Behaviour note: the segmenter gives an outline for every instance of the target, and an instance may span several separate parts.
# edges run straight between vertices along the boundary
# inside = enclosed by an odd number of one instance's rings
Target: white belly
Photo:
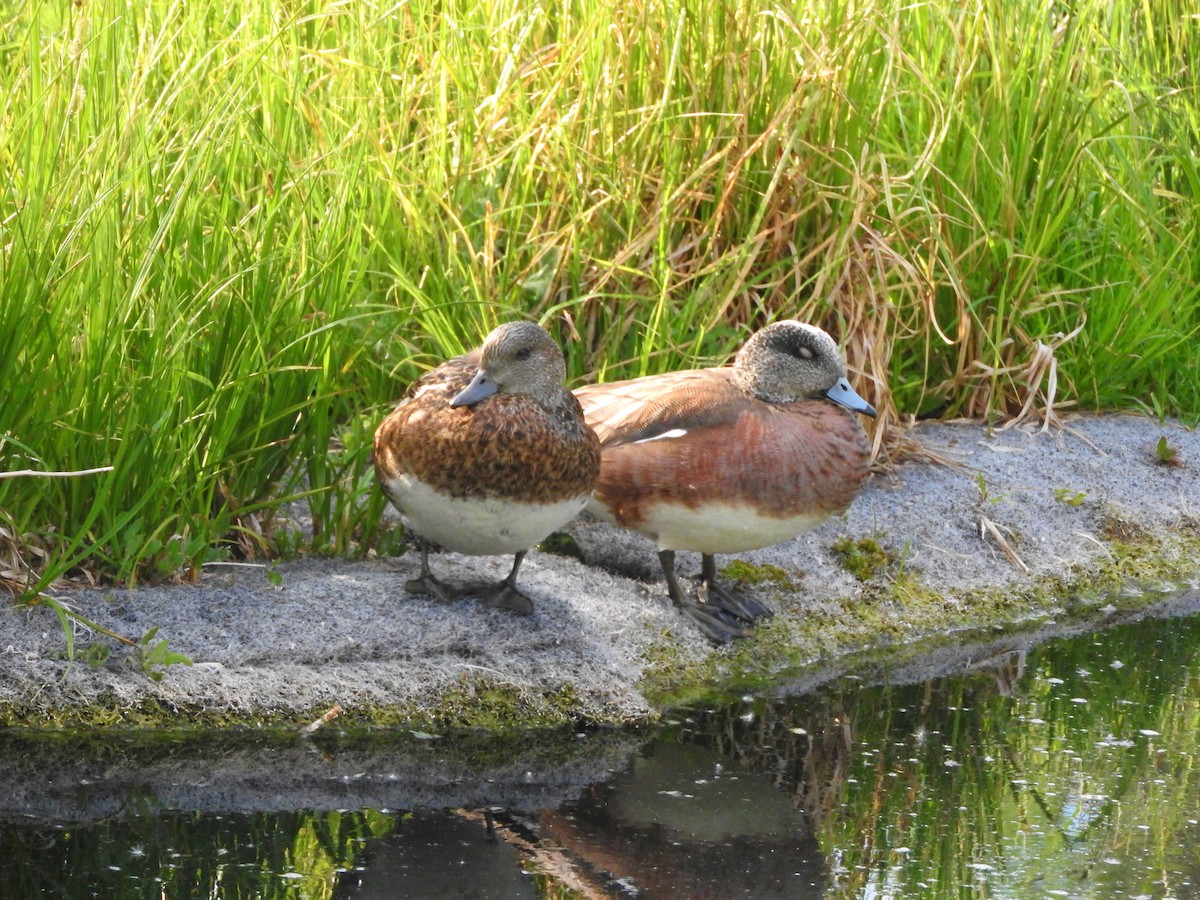
[[[587,495],[551,504],[531,504],[495,499],[454,499],[437,493],[409,475],[387,480],[387,491],[414,530],[425,538],[450,550],[470,555],[507,554],[529,549],[580,512],[587,503]]]
[[[636,530],[653,538],[660,550],[688,550],[703,553],[733,553],[758,549],[789,540],[823,522],[828,516],[824,514],[804,514],[783,518],[764,516],[749,508],[720,503],[705,503],[694,509],[683,505],[658,503]],[[604,520],[617,524],[606,507],[594,499],[588,509]]]

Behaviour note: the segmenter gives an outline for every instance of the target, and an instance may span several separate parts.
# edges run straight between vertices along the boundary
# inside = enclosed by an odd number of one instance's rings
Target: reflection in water
[[[515,869],[516,851],[490,843],[484,822],[460,822],[474,809],[496,803],[509,808],[539,810],[560,805],[623,764],[645,740],[640,734],[611,731],[532,733],[495,738],[474,733],[437,737],[400,732],[367,737],[332,733],[308,741],[294,736],[233,734],[170,740],[151,734],[40,736],[0,731],[0,897],[182,897],[329,898],[338,889],[346,896],[368,896],[376,883],[370,869],[394,864],[393,873],[419,865],[456,873],[459,886],[475,879],[490,890],[475,896],[529,897],[528,880]],[[519,891],[495,874],[508,866]]]
[[[771,781],[703,748],[692,745],[658,742],[626,772],[603,785],[593,787],[584,798],[540,817],[542,832],[609,880],[610,884],[643,897],[723,898],[728,897],[822,897],[824,862],[803,818]]]
[[[0,896],[15,898],[61,897],[144,898],[151,900],[167,897],[274,898],[293,900],[330,897],[333,875],[372,837],[386,833],[395,823],[395,817],[371,811],[357,813],[221,815],[146,811],[143,815],[117,821],[76,824],[66,828],[0,826]]]
[[[843,814],[825,819],[824,840],[842,848],[836,882],[851,895],[939,896],[973,890],[980,896],[1025,896],[1032,890],[1051,897],[1184,896],[1196,891],[1187,870],[1195,866],[1197,844],[1186,833],[1200,810],[1200,786],[1192,775],[1198,747],[1197,652],[1200,629],[1195,619],[1151,622],[1054,644],[1031,653],[1019,689],[1007,696],[987,673],[901,688],[885,688],[843,695],[856,737]],[[1177,850],[1191,859],[1186,865],[1171,858]],[[854,833],[870,835],[867,841],[851,842]],[[864,796],[880,797],[878,804],[863,804]]]
[[[480,738],[340,738],[319,744],[285,743],[250,752],[245,739],[198,754],[171,744],[140,750],[0,735],[0,896],[371,898],[388,896],[561,897],[1097,898],[1182,898],[1200,895],[1200,618],[1156,619],[1038,645],[1024,639],[979,648],[959,674],[934,677],[905,660],[903,683],[888,684],[874,659],[860,671],[873,685],[848,677],[834,685],[783,698],[762,693],[725,704],[677,712],[656,734],[543,735],[506,742]]]
[[[424,813],[407,818],[402,826],[389,835],[370,843],[356,870],[343,873],[333,896],[339,900],[392,900],[409,897],[437,900],[493,900],[527,898],[533,900],[539,896],[536,884],[524,870],[516,849],[507,842],[488,838],[486,828],[472,817],[445,813]]]
[[[999,653],[964,674],[911,684],[864,687],[849,679],[832,689],[779,701],[749,700],[734,706],[696,712],[666,731],[672,739],[699,743],[774,779],[814,824],[829,871],[830,897],[1200,897],[1200,776],[1200,618],[1149,620],[1022,651]]]

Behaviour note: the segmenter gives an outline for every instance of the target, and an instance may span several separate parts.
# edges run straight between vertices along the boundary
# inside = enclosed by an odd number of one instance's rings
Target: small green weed
[[[100,641],[93,641],[86,646],[80,656],[93,669],[99,668],[105,664],[111,656],[111,648],[107,643]]]
[[[1155,447],[1155,457],[1158,463],[1165,465],[1176,467],[1180,467],[1184,464],[1178,448],[1170,444],[1165,435],[1160,437]]]
[[[25,601],[25,605],[32,606],[42,605],[50,609],[59,620],[65,639],[65,658],[68,663],[68,672],[76,657],[75,646],[75,633],[77,625],[112,639],[132,649],[136,655],[132,660],[141,671],[155,681],[161,680],[166,669],[177,664],[192,666],[192,661],[186,655],[170,649],[167,639],[157,640],[158,626],[152,627],[137,640],[105,627],[74,610],[66,603],[45,594],[39,594]],[[83,650],[82,659],[94,668],[104,664],[111,657],[111,649],[101,642],[92,642]]]
[[[979,494],[979,500],[980,504],[997,504],[1001,502],[1005,499],[1005,495],[992,496],[990,488],[982,472],[976,472],[976,484]]]
[[[187,656],[169,648],[168,639],[155,640],[159,629],[155,626],[151,628],[137,641],[138,659],[142,672],[155,681],[161,681],[167,668],[173,665],[192,666],[192,660]]]
[[[1054,496],[1056,500],[1072,507],[1078,507],[1082,505],[1086,498],[1086,493],[1067,488],[1056,488],[1054,491]]]

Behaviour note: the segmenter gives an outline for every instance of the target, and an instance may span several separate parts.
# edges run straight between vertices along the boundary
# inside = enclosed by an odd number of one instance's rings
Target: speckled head
[[[468,386],[450,401],[452,407],[473,406],[495,393],[524,394],[544,403],[559,394],[566,374],[565,363],[561,350],[543,328],[531,322],[505,323],[493,330],[484,341],[478,371]]]
[[[875,409],[857,394],[846,379],[844,359],[836,343],[824,330],[812,325],[793,320],[782,320],[769,325],[755,333],[740,350],[735,359],[733,378],[736,385],[748,394],[766,402],[781,403],[825,397],[851,410],[874,416]]]

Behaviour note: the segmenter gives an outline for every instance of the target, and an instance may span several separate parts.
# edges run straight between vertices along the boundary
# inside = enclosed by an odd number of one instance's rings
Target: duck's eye
[[[522,348],[515,353],[515,359],[522,361],[528,360],[530,357],[532,352],[530,348],[526,347],[527,348]]]
[[[774,335],[770,345],[776,352],[804,361],[813,360],[817,355],[817,349],[813,346],[810,336],[803,331],[798,331],[794,329],[780,332]]]
[[[795,342],[790,342],[783,350],[788,355],[800,360],[811,360],[815,358],[815,353],[813,349],[806,344]]]

